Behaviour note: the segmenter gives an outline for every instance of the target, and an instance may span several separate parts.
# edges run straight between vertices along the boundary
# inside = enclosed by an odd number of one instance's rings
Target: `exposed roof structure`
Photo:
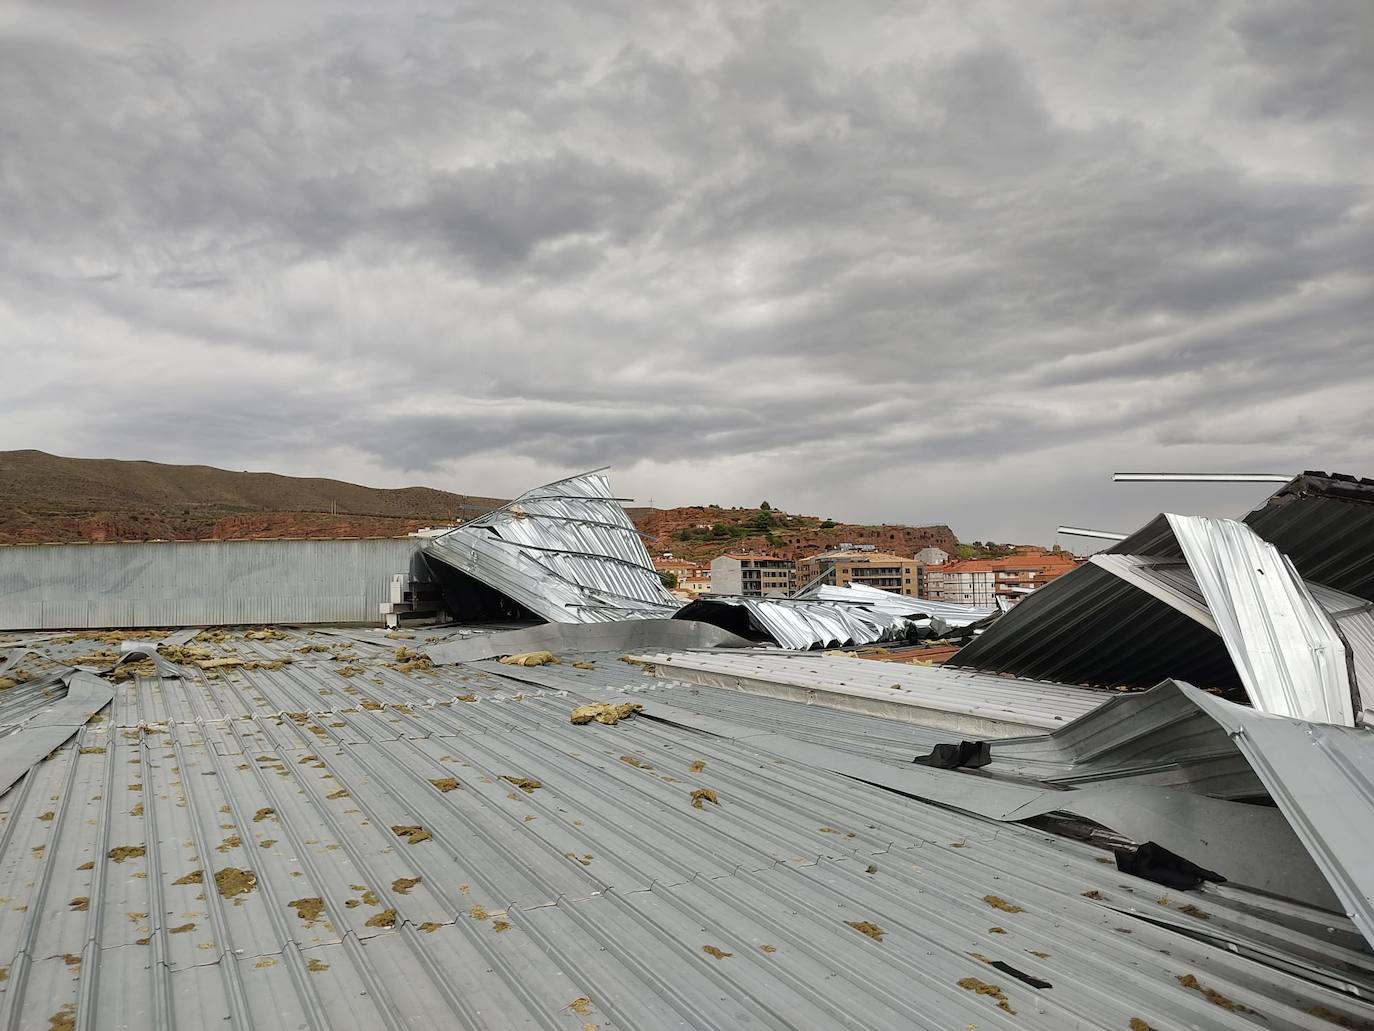
[[[1341,474],[1305,472],[1275,492],[1263,505],[1246,515],[1243,522],[1288,557],[1304,578],[1374,602],[1374,481]],[[1182,557],[1166,520],[1162,515],[1108,549],[1114,553],[1141,555],[1151,557]]]
[[[109,685],[114,702],[0,798],[0,858],[8,897],[0,912],[0,1018],[9,1026],[312,1028],[739,1028],[1112,1028],[1357,1026],[1374,1019],[1374,957],[1351,921],[1335,913],[1221,884],[1182,894],[1118,871],[1100,847],[944,808],[805,762],[653,717],[653,691],[624,694],[624,687],[667,685],[609,654],[531,670],[488,662],[433,668],[396,649],[437,641],[344,629],[334,634],[209,632],[188,645],[175,679],[144,671]],[[575,704],[637,698],[649,701],[644,713],[610,726],[569,722]],[[39,646],[57,661],[74,658],[92,642],[55,640]]]
[[[1143,686],[1171,676],[1214,687],[1240,687],[1260,710],[1322,722],[1353,725],[1358,707],[1358,671],[1368,667],[1369,614],[1356,598],[1305,584],[1282,554],[1239,521],[1166,514],[1150,525],[1157,552],[1179,552],[1178,561],[1111,552],[1042,588],[1005,615],[951,660],[957,665],[985,671],[1056,677],[1068,681]],[[1351,636],[1342,636],[1341,619],[1350,623]]]
[[[422,544],[424,555],[510,600],[541,619],[557,623],[582,623],[671,616],[680,604],[664,586],[641,539],[600,470],[570,477],[526,492],[512,502]],[[452,608],[458,617],[470,615],[461,601]]]

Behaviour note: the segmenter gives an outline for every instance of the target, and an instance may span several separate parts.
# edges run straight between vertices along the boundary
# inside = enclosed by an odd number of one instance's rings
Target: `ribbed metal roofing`
[[[1374,663],[1374,619],[1360,598],[1304,581],[1284,555],[1246,525],[1234,520],[1165,514],[1132,538],[1155,556],[1112,553],[1096,556],[1082,567],[1037,591],[954,656],[950,663],[964,668],[1144,687],[1154,678],[1176,677],[1211,687],[1241,686],[1260,710],[1322,722],[1352,725],[1363,684]]]
[[[478,580],[550,622],[573,623],[671,616],[681,604],[664,586],[639,535],[610,488],[607,478],[598,472],[578,475],[531,490],[507,505],[436,538],[426,540],[421,547],[427,556]]]
[[[1287,555],[1303,578],[1374,601],[1374,481],[1338,474],[1307,472],[1297,477],[1273,494],[1263,505],[1246,515],[1244,521],[1261,537]],[[1181,557],[1181,551],[1163,514],[1107,550],[1113,553],[1161,557]]]
[[[1089,712],[1105,702],[1109,695],[1068,685],[1020,681],[944,667],[886,663],[834,655],[794,655],[756,651],[691,652],[643,655],[660,675],[872,715],[984,736],[1005,737],[1058,727]]]
[[[761,636],[787,649],[835,648],[904,639],[914,623],[903,616],[865,606],[827,603],[823,601],[774,597],[720,596],[698,598],[684,606],[674,618],[697,620],[714,624],[742,635]]]
[[[892,615],[911,617],[918,616],[938,618],[951,627],[961,627],[975,623],[997,612],[997,608],[962,604],[911,597],[885,591],[858,583],[852,583],[842,587],[819,585],[805,595],[820,601],[840,604],[859,605]]]
[[[761,758],[743,746],[640,717],[612,726],[569,724],[573,697],[465,666],[428,670],[371,642],[296,633],[285,639],[227,639],[191,645],[265,664],[114,683],[115,704],[1,798],[0,1021],[5,1027],[460,1028],[1045,1028],[1311,1027],[1318,1017],[1350,1024],[1373,1020],[1374,960],[1347,919],[1225,887],[1181,895],[1118,872],[1098,849],[1023,827],[991,824],[791,761]],[[599,659],[587,682],[609,684],[640,673]],[[694,809],[692,790],[716,793]]]

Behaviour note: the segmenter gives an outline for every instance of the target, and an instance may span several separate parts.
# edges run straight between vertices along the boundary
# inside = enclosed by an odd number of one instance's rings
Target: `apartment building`
[[[843,549],[810,556],[797,562],[797,584],[807,584],[818,578],[820,583],[842,587],[852,584],[860,584],[894,593],[914,596],[917,591],[919,563],[916,559],[883,552]]]
[[[992,607],[1000,597],[1013,601],[1077,567],[1078,561],[1069,555],[1028,547],[1011,556],[993,559],[971,559],[927,567],[924,571],[925,592],[922,596],[934,600]]]
[[[796,587],[796,569],[792,561],[774,556],[751,554],[726,554],[712,560],[710,568],[711,592],[717,594],[756,597],[790,594]]]

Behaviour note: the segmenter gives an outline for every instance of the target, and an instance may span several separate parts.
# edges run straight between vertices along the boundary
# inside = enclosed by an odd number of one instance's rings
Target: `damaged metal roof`
[[[843,587],[819,585],[799,595],[828,603],[864,606],[880,612],[898,616],[936,618],[951,627],[968,626],[996,613],[998,608],[962,604],[906,596],[857,583],[851,583]]]
[[[412,656],[407,638],[285,632],[256,638],[216,630],[189,644],[213,658],[182,657],[180,678],[141,674],[110,685],[115,701],[0,799],[0,858],[7,894],[0,912],[0,1019],[8,1026],[315,1028],[740,1028],[1038,1028],[1307,1027],[1373,1021],[1374,956],[1345,917],[1223,885],[1184,895],[1117,871],[1099,848],[1027,827],[961,814],[804,763],[640,715],[611,726],[568,722],[575,703],[627,697],[612,688],[643,673],[612,658],[582,663],[583,692],[539,687],[521,667],[430,666]]]
[[[916,624],[905,616],[870,607],[828,603],[824,601],[771,597],[753,597],[712,595],[694,600],[683,607],[674,618],[712,623],[743,636],[762,637],[787,649],[800,650],[844,647],[905,639]]]
[[[607,477],[598,471],[573,476],[526,492],[514,501],[422,544],[423,554],[488,586],[541,618],[558,624],[669,617],[681,603],[665,588],[638,533],[610,487]]]
[[[1145,685],[1174,676],[1214,687],[1241,686],[1257,709],[1318,721],[1353,726],[1358,708],[1359,673],[1371,666],[1368,647],[1374,624],[1356,598],[1303,582],[1284,555],[1236,520],[1170,515],[1161,516],[1147,528],[1154,552],[1179,553],[1177,560],[1118,553],[1104,554],[1039,590],[1001,618],[950,661],[967,668],[1105,684]],[[1349,624],[1350,633],[1344,636],[1341,620]]]

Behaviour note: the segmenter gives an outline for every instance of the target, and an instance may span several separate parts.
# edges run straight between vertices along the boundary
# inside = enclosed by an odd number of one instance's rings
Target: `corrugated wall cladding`
[[[409,538],[379,539],[158,542],[0,547],[0,629],[112,628],[243,624],[379,622],[378,604],[387,599],[390,575],[407,570],[417,542]]]

